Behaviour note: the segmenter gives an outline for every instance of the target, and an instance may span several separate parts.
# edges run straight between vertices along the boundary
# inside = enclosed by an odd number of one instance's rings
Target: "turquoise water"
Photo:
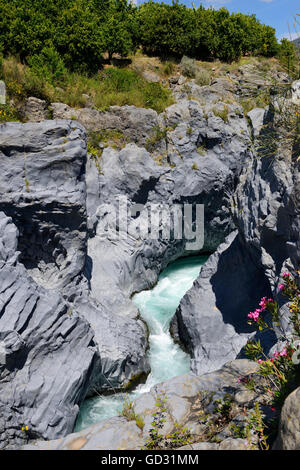
[[[141,384],[133,391],[127,394],[122,393],[106,396],[99,396],[88,399],[82,405],[76,422],[75,431],[78,431],[104,419],[118,415],[122,409],[125,397],[132,400],[141,394],[149,391],[152,386],[160,382],[185,373],[190,370],[190,358],[173,340],[169,332],[169,325],[182,297],[192,285],[207,257],[203,256],[181,258],[169,265],[159,277],[158,282],[152,290],[143,291],[135,295],[132,299],[139,309],[141,316],[147,324],[150,331],[148,357],[150,363],[151,371],[145,384]]]

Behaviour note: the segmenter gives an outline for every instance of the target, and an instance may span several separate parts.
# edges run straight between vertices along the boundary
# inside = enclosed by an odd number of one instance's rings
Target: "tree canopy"
[[[85,69],[92,72],[100,66],[105,52],[111,57],[116,53],[125,56],[141,47],[145,53],[162,57],[180,57],[184,55],[198,59],[218,59],[230,62],[237,59],[243,54],[258,54],[269,56],[276,55],[279,49],[274,29],[259,22],[255,15],[246,15],[239,13],[231,13],[225,8],[215,10],[211,8],[206,9],[202,6],[190,8],[174,0],[172,4],[158,3],[151,0],[137,7],[126,0],[0,0],[0,46],[6,54],[18,55],[23,62],[44,51],[56,51],[69,69]]]

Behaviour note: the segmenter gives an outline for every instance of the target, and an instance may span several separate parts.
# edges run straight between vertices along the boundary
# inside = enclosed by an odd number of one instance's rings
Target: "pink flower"
[[[262,310],[265,310],[267,305],[267,301],[266,297],[263,297],[259,303],[260,306]]]
[[[261,313],[261,309],[257,309],[253,312],[250,312],[248,315],[249,318],[256,322],[258,321],[260,313]]]
[[[282,278],[286,278],[290,277],[290,273],[286,272],[282,274]]]
[[[285,347],[280,353],[280,356],[287,356],[287,351]]]
[[[279,284],[278,288],[279,288],[280,291],[284,289],[285,285],[284,287],[284,284]]]
[[[260,359],[259,358],[257,362],[260,364],[265,362],[264,361]]]

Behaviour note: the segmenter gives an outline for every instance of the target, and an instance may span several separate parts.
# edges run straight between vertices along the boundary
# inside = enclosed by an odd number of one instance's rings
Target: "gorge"
[[[242,408],[253,412],[256,403],[266,397],[246,389],[238,379],[258,373],[258,364],[244,358],[243,349],[251,338],[260,339],[266,355],[271,355],[280,342],[278,331],[265,336],[248,324],[247,316],[265,296],[278,300],[282,317],[281,328],[288,332],[288,301],[281,296],[279,287],[285,270],[297,277],[300,256],[299,173],[299,142],[295,133],[299,100],[299,82],[293,82],[284,72],[272,69],[265,73],[257,67],[245,63],[234,73],[212,79],[210,84],[201,86],[179,75],[170,77],[169,83],[175,102],[162,113],[129,105],[113,106],[106,112],[91,107],[73,108],[62,103],[51,103],[52,119],[41,118],[46,104],[34,96],[31,101],[40,112],[27,115],[27,123],[9,122],[0,125],[0,387],[0,448],[45,449],[142,449],[149,443],[149,435],[159,399],[166,397],[164,437],[174,433],[178,424],[189,429],[195,449],[244,449],[246,444],[225,425],[211,441],[199,417],[202,412],[214,415],[213,401],[230,399],[235,412],[231,424],[242,423]],[[137,228],[145,211],[163,205],[204,205],[204,246],[194,254],[187,246],[188,238],[143,238]],[[123,134],[122,143],[118,145],[100,143],[99,153],[90,151],[88,135],[105,127]],[[271,90],[269,104],[246,112],[240,101],[250,96],[254,89]],[[117,209],[119,195],[125,197],[129,216],[126,234],[108,207]],[[127,392],[132,401],[133,419],[118,415]],[[272,413],[268,405],[262,410],[267,420]],[[276,445],[285,447],[283,431]],[[285,94],[272,83],[284,83]],[[140,213],[132,214],[131,209],[140,204]],[[139,428],[136,417],[141,417],[143,425]],[[165,225],[160,221],[159,229],[162,233]],[[292,446],[299,446],[295,437]]]
[[[206,258],[205,256],[184,258],[170,264],[159,277],[158,282],[152,290],[141,292],[133,297],[133,301],[139,309],[141,316],[146,323],[149,330],[149,349],[147,353],[151,370],[145,383],[138,386],[129,394],[122,393],[88,399],[81,407],[74,431],[79,431],[106,418],[119,415],[122,411],[125,400],[133,400],[142,394],[150,391],[151,387],[170,378],[189,372],[190,368],[190,360],[188,355],[177,345],[173,341],[169,333],[170,322],[182,297],[192,285],[194,279],[198,276],[200,269]]]

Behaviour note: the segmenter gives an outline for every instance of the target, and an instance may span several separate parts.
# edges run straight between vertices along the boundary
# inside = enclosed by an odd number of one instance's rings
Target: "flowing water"
[[[147,324],[150,332],[148,357],[150,363],[151,371],[145,384],[141,384],[133,391],[129,393],[118,393],[114,395],[94,397],[86,400],[81,407],[75,427],[76,432],[102,420],[119,414],[122,409],[125,397],[132,400],[141,394],[149,391],[152,386],[168,379],[185,373],[190,370],[190,357],[173,340],[169,332],[170,322],[182,297],[192,285],[207,257],[203,256],[181,258],[169,265],[159,277],[158,282],[152,290],[143,291],[135,295],[132,299],[139,309],[141,316]]]

